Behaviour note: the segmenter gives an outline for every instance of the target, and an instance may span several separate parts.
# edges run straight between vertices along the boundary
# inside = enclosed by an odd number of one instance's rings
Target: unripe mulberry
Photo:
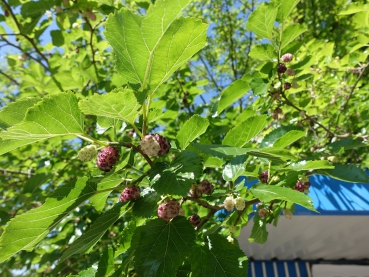
[[[286,209],[284,209],[283,212],[284,216],[289,219],[292,219],[293,215],[291,211],[292,210]]]
[[[281,74],[285,73],[287,69],[287,68],[283,63],[279,63],[278,66],[277,72]]]
[[[146,135],[141,141],[140,146],[143,153],[150,156],[161,156],[169,152],[171,146],[168,140],[158,134],[153,134],[155,135],[149,134],[151,135]]]
[[[234,198],[231,196],[229,196],[225,198],[224,203],[224,207],[226,210],[230,212],[233,211],[235,205],[234,202]]]
[[[189,220],[191,224],[194,224],[192,225],[196,226],[201,222],[201,218],[196,214],[193,214],[190,218]]]
[[[263,171],[259,176],[260,181],[263,183],[268,183],[268,178],[269,180],[268,175],[268,171]]]
[[[245,202],[243,198],[239,197],[238,197],[234,200],[235,204],[235,208],[240,211],[244,209],[245,207]]]
[[[284,62],[291,62],[293,59],[293,55],[291,53],[287,53],[283,55],[282,54],[281,60]]]
[[[204,193],[205,194],[210,195],[212,194],[214,190],[214,187],[209,181],[205,180],[204,180],[198,185],[197,190],[197,195],[201,195],[200,196]]]
[[[112,146],[109,146],[102,149],[99,154],[96,161],[97,165],[100,170],[105,171],[107,172],[111,170],[114,165],[115,165],[119,158],[119,152],[116,148]]]
[[[268,212],[267,209],[263,208],[262,208],[258,210],[258,214],[260,218],[264,219]]]
[[[295,75],[295,71],[293,69],[289,68],[288,68],[285,73],[286,75],[290,76],[294,76]]]
[[[136,186],[131,186],[133,187],[126,187],[121,194],[119,200],[121,202],[125,202],[130,200],[139,198],[140,196],[140,188]]]
[[[173,199],[169,201],[161,204],[160,204],[157,211],[158,213],[158,217],[161,218],[162,218],[168,222],[171,219],[178,215],[180,210],[180,206],[177,200]]]
[[[86,162],[92,160],[97,154],[97,150],[95,145],[89,145],[79,150],[77,157],[78,155],[78,159],[82,161],[82,162]]]

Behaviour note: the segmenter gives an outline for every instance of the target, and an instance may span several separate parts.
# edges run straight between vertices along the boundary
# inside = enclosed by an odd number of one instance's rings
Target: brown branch
[[[144,157],[152,168],[153,162],[145,153],[144,154],[140,147],[136,146],[129,142],[108,142],[109,145],[120,145],[125,147],[134,149],[135,150],[141,154]]]
[[[213,75],[208,67],[208,66],[200,54],[199,56],[199,60],[203,63],[206,70],[208,74],[218,91],[221,92],[222,90],[221,88],[217,83],[213,76]]]
[[[183,199],[181,200],[185,201],[189,200],[194,202],[198,204],[203,207],[207,208],[211,210],[217,211],[223,209],[224,207],[224,205],[218,205],[220,206],[214,205],[212,205],[207,202],[196,197],[186,196],[188,197],[183,197]]]
[[[198,231],[203,227],[205,223],[209,221],[211,217],[215,214],[216,210],[210,210],[206,217],[199,223],[200,224],[196,226],[196,231]]]
[[[1,71],[0,70],[0,74],[1,74],[6,77],[17,85],[19,86],[20,84],[14,79],[5,73]]]

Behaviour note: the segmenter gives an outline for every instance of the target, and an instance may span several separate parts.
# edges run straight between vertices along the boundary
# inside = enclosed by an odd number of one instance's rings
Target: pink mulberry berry
[[[125,202],[130,200],[139,198],[140,196],[140,188],[136,186],[131,186],[133,187],[126,187],[121,194],[119,200],[121,202]]]
[[[169,220],[175,217],[179,214],[180,210],[180,206],[177,200],[173,199],[169,201],[161,204],[160,204],[158,208],[158,217],[161,218],[162,218],[168,222],[169,222]]]
[[[109,146],[102,149],[99,154],[96,161],[99,169],[106,172],[110,171],[115,164],[116,164],[119,159],[119,152],[116,148],[112,146]]]

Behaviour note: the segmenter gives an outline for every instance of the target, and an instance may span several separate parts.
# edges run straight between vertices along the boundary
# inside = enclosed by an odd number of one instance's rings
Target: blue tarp
[[[311,277],[310,264],[306,261],[249,261],[248,276],[251,277]]]

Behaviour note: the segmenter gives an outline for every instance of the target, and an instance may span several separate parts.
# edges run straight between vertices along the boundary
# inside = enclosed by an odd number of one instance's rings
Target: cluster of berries
[[[305,192],[307,193],[309,192],[308,188],[309,189],[311,184],[309,183],[311,182],[304,182],[300,180],[298,180],[294,188],[296,190],[301,192]]]
[[[291,62],[293,59],[293,55],[289,53],[286,53],[281,57],[281,61],[284,63],[279,63],[278,66],[277,71],[279,75],[285,74],[289,76],[293,76],[295,75],[295,71],[293,69],[289,68],[286,67],[285,63]],[[287,90],[291,88],[291,83],[287,82],[285,82],[283,86],[285,90]]]
[[[234,207],[235,209],[240,211],[244,209],[245,207],[245,203],[244,199],[240,197],[234,198],[232,197],[234,196],[229,196],[225,198],[224,203],[224,208],[228,211],[230,212],[234,210]]]
[[[211,195],[214,191],[214,187],[209,181],[205,180],[204,180],[197,185],[197,186],[195,185],[191,188],[189,193],[191,197],[195,197],[198,198],[202,196],[202,194],[204,194]]]

